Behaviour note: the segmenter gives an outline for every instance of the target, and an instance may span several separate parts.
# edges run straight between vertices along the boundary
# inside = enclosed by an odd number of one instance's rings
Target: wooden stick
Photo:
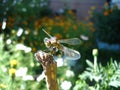
[[[46,81],[47,85],[47,89],[50,90],[58,90],[58,86],[56,74],[57,69],[57,65],[54,59],[53,60],[53,56],[51,54],[43,52],[44,51],[37,51],[39,52],[35,53],[35,56],[39,63],[40,62],[41,63],[44,70]]]

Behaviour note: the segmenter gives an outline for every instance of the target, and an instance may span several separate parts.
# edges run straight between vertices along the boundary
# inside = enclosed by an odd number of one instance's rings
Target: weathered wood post
[[[41,63],[44,70],[45,78],[46,78],[47,88],[49,90],[58,90],[58,86],[56,74],[57,69],[57,65],[54,59],[53,60],[53,56],[51,54],[41,51],[37,51],[39,52],[35,53],[35,56],[39,63],[40,62]]]

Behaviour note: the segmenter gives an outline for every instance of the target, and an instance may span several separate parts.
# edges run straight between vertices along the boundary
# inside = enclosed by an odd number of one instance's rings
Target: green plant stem
[[[100,88],[101,88],[99,83],[97,83],[97,89],[95,90],[100,90]]]
[[[13,90],[13,82],[10,82],[8,89],[9,90]]]
[[[15,90],[14,87],[14,78],[11,78],[10,85],[10,86],[9,90]]]
[[[96,73],[97,69],[97,56],[94,56],[94,70]]]

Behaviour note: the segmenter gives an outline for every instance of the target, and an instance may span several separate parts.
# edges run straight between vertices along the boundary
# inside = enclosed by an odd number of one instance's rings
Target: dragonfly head
[[[57,41],[56,37],[52,37],[51,39],[50,37],[50,40],[52,44],[57,43]]]
[[[49,38],[44,38],[44,43],[47,48],[49,48],[51,46],[51,42]]]
[[[49,39],[50,38],[46,38],[45,37],[44,42],[47,48],[49,48],[55,46],[56,46],[57,42],[58,43],[56,39],[56,37],[52,37]]]

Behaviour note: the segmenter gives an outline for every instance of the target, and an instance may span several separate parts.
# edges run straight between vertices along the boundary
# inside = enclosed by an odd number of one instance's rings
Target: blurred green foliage
[[[18,46],[19,44],[14,41],[16,40],[12,40],[10,37],[7,42],[7,39],[6,41],[3,34],[1,34],[0,37],[0,74],[1,72],[0,76],[1,80],[0,78],[0,90],[14,90],[18,88],[20,88],[21,90],[23,83],[27,85],[27,82],[22,80],[23,76],[21,75],[24,74],[25,76],[29,74],[29,75],[33,75],[36,73],[34,72],[36,71],[32,70],[33,66],[35,67],[36,65],[33,60],[34,60],[33,54],[31,52],[27,52],[26,54],[25,49],[25,48],[21,50],[20,47],[21,49],[20,45],[18,50],[17,44]],[[26,68],[28,69],[25,74],[24,70],[22,70],[21,74],[19,71],[19,75],[18,77],[15,75],[16,71],[20,69],[21,67]],[[12,43],[8,43],[9,40]],[[37,88],[35,87],[37,86],[33,87],[33,88]],[[25,85],[24,88],[26,87]],[[35,83],[34,81],[33,83]]]
[[[95,10],[92,11],[92,13],[91,20],[93,21],[95,30],[96,30],[95,33],[95,37],[101,41],[106,42],[110,44],[120,44],[120,30],[119,32],[120,28],[120,24],[119,20],[120,22],[120,16],[119,18],[120,14],[120,11],[117,6],[117,5],[114,6],[110,8],[109,4],[107,3],[105,3],[103,11],[99,12],[98,12]]]

